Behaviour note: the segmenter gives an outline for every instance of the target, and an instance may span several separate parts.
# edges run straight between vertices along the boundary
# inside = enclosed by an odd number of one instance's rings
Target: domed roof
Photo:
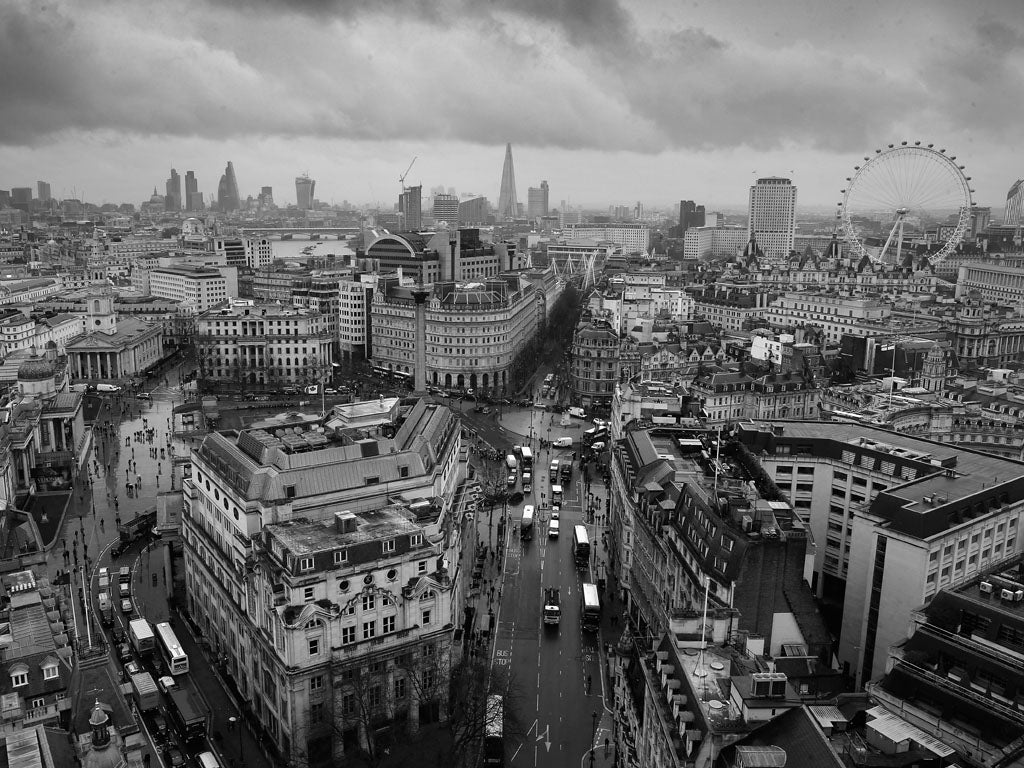
[[[49,361],[42,359],[34,359],[23,362],[18,369],[18,379],[22,381],[39,381],[48,379],[53,377],[55,372],[53,366]]]
[[[103,708],[99,700],[96,701],[89,720],[89,724],[94,727],[104,726],[109,721],[109,717]]]

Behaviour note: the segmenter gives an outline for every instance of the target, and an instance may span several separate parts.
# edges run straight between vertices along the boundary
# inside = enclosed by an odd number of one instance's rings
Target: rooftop
[[[348,546],[369,541],[388,539],[401,534],[413,534],[421,531],[422,527],[415,522],[416,514],[404,505],[394,505],[381,509],[361,512],[349,518],[354,529],[345,532],[339,531],[335,518],[321,522],[302,519],[264,526],[264,530],[270,535],[278,539],[285,548],[295,556],[302,556],[336,549],[340,546]]]

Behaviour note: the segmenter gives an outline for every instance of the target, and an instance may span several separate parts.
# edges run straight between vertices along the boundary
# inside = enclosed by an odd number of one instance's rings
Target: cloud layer
[[[873,39],[836,45],[836,32],[845,22],[838,12],[817,36],[744,35],[698,14],[678,13],[654,20],[613,0],[508,0],[496,4],[459,0],[430,4],[402,0],[295,2],[263,1],[198,4],[40,3],[17,0],[0,8],[0,67],[6,74],[0,144],[38,146],[67,131],[111,130],[127,134],[207,137],[281,136],[360,140],[450,140],[489,145],[507,140],[523,145],[649,152],[746,146],[768,149],[790,144],[856,152],[887,136],[911,114],[944,121],[953,130],[969,129],[981,137],[1006,133],[1024,116],[1022,102],[1005,95],[1024,92],[1024,27],[986,17],[965,28],[951,16],[946,41],[938,31],[920,47],[893,50]],[[1000,120],[979,119],[987,110],[999,110]]]

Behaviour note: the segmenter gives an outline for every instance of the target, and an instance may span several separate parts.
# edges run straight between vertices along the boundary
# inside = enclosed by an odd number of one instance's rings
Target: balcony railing
[[[1004,717],[1018,724],[1024,724],[1024,712],[1003,704],[991,697],[981,693],[921,666],[908,662],[900,657],[896,664],[897,668],[901,668],[953,694],[969,700],[987,710],[997,712]]]

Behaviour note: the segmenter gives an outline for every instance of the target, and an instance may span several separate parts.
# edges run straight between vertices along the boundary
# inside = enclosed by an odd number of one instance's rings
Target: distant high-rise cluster
[[[519,204],[517,198],[514,168],[511,146],[508,142],[506,149],[499,194],[498,208],[496,212],[496,217],[498,221],[508,220],[517,218],[519,214]]]
[[[1024,205],[1024,179],[1015,181],[1007,193],[1003,225],[1016,227],[1024,223],[1022,216]]]
[[[797,192],[790,179],[777,177],[765,177],[757,180],[756,185],[750,186],[748,236],[756,240],[768,262],[776,262],[787,259],[794,246],[795,228],[795,212]]]
[[[182,208],[182,190],[181,177],[173,167],[170,172],[170,176],[165,183],[165,194],[164,198],[165,210],[170,211],[180,211]]]
[[[219,211],[226,212],[235,211],[241,209],[241,203],[236,176],[234,171],[233,162],[228,161],[225,171],[220,180],[218,187],[218,198],[217,203]]]
[[[527,214],[530,220],[549,215],[549,188],[547,180],[543,180],[539,187],[530,187],[528,190],[528,207]]]
[[[317,183],[307,175],[303,174],[295,179],[297,206],[300,210],[311,210],[313,207],[315,184]]]
[[[48,182],[42,181],[37,181],[37,195],[39,200],[44,203],[48,202],[52,199],[51,190],[51,186]]]

